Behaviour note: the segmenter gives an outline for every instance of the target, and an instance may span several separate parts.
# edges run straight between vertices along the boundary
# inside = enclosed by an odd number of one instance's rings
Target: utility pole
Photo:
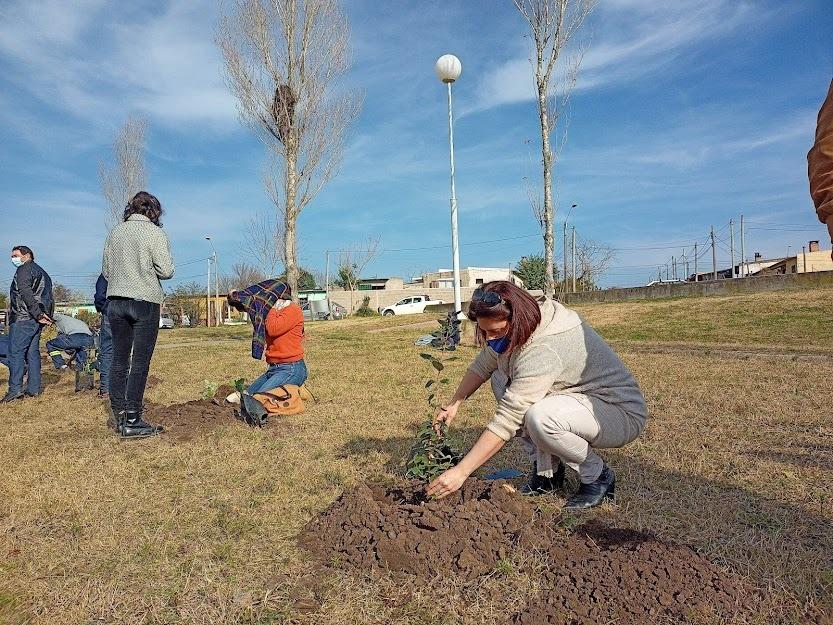
[[[662,280],[662,266],[658,267],[658,280],[661,284]]]
[[[677,266],[676,257],[672,256],[672,269],[675,282],[678,278],[678,273]]]
[[[571,249],[572,253],[572,292],[575,293],[576,291],[576,229],[574,225],[572,228],[572,245]]]
[[[694,270],[695,282],[699,282],[698,255],[698,244],[699,243],[695,242],[694,247]]]
[[[329,306],[329,279],[330,257],[330,252],[328,249],[326,252],[326,258],[325,281],[325,296],[328,301],[328,308]]]
[[[563,227],[563,291],[567,290],[568,267],[567,260],[567,222],[565,219]]]
[[[665,265],[666,281],[670,280],[670,276],[669,265],[667,262]]]
[[[730,219],[729,225],[730,231],[730,244],[731,266],[731,278],[736,278],[735,267],[734,241],[734,234],[733,219]]]
[[[215,320],[218,327],[222,325],[223,313],[223,309],[219,299],[219,270],[216,251],[213,252],[214,259],[215,289],[215,307],[219,308],[219,310],[215,310]]]
[[[211,259],[210,255],[207,259],[207,291],[206,300],[207,310],[206,308],[207,317],[206,321],[207,327],[211,327],[211,314],[210,310],[211,288]]]
[[[802,273],[806,273],[807,272],[806,265],[806,246],[802,246],[802,259],[803,257],[802,264]],[[797,261],[796,264],[797,266]]]
[[[712,250],[713,272],[713,279],[717,280],[716,250],[715,243],[715,239],[714,228],[712,225],[711,230],[711,246]]]
[[[685,281],[689,281],[689,275],[690,277],[689,268],[689,261],[690,260],[686,259],[685,264]]]
[[[745,243],[744,220],[744,216],[745,215],[741,214],[740,219],[740,231],[741,253],[741,277],[748,277],[748,267],[746,266]]]

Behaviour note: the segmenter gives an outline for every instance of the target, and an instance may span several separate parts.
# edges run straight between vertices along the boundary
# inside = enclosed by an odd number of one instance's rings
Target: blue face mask
[[[11,261],[14,266],[19,267],[23,265],[24,263],[23,259],[19,257],[13,257],[12,256]]]
[[[495,352],[500,354],[506,351],[509,345],[510,341],[509,335],[496,339],[487,340],[488,346],[492,348]]]

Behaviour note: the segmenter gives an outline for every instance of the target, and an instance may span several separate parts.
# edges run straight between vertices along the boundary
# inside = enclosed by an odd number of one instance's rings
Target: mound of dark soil
[[[239,416],[239,411],[236,405],[226,402],[225,398],[236,390],[231,385],[225,385],[218,388],[213,399],[200,399],[178,404],[166,405],[147,403],[144,415],[145,419],[152,423],[164,426],[166,437],[178,441],[187,441],[207,434],[218,427],[235,424],[241,427],[249,427]],[[272,427],[277,423],[273,420],[266,424],[264,430]]]
[[[622,625],[685,621],[692,614],[730,616],[754,611],[754,592],[739,578],[712,563],[689,547],[662,541],[650,534],[615,528],[594,520],[569,533],[557,524],[557,517],[536,512],[530,503],[499,483],[468,480],[459,492],[441,501],[426,501],[421,483],[385,488],[375,485],[361,485],[345,494],[306,527],[300,538],[302,544],[326,565],[362,571],[392,571],[426,581],[440,575],[470,580],[495,572],[500,562],[523,550],[538,556],[525,559],[530,573],[541,579],[541,594],[511,619],[514,624],[564,623],[583,625],[612,622]]]
[[[444,501],[426,501],[422,487],[410,485],[385,489],[377,485],[361,485],[345,494],[307,527],[302,537],[303,544],[326,562],[337,561],[349,568],[361,570],[376,568],[410,573],[422,578],[430,578],[437,574],[448,573],[473,578],[493,570],[496,563],[507,556],[524,528],[532,522],[532,512],[506,490],[480,481],[468,480],[460,491]]]

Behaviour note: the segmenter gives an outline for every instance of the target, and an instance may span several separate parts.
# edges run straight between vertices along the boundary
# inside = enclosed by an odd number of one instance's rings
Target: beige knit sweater
[[[504,440],[510,440],[523,425],[525,413],[533,404],[552,394],[571,393],[584,395],[602,400],[623,417],[634,421],[634,427],[643,428],[648,415],[643,395],[629,370],[603,339],[573,311],[559,303],[542,297],[539,301],[543,320],[525,345],[511,354],[498,354],[489,347],[483,349],[468,369],[485,380],[496,376],[492,381],[496,396],[501,397],[495,414],[487,428]]]

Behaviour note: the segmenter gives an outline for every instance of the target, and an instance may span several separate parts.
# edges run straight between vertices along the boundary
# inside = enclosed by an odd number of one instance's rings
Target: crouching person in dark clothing
[[[107,295],[108,282],[101,274],[97,280],[94,302],[96,310],[101,314],[101,327],[99,333],[98,368],[100,376],[99,397],[103,399],[109,399],[109,376],[113,355],[113,340],[110,322],[107,313],[108,306]]]
[[[5,403],[28,397],[38,396],[41,392],[41,365],[39,347],[40,336],[44,326],[50,324],[54,306],[51,277],[34,260],[34,253],[29,247],[20,245],[13,248],[11,258],[13,264],[17,267],[10,291],[10,325],[8,354],[9,378],[9,390],[0,402]],[[26,391],[22,388],[26,377]]]
[[[68,366],[63,357],[63,352],[74,353],[76,370],[82,370],[87,362],[87,351],[93,344],[93,334],[88,325],[79,319],[58,312],[54,317],[54,325],[58,332],[57,337],[47,342],[46,347],[48,353],[51,358],[56,369],[67,369]]]
[[[146,422],[143,418],[143,398],[151,361],[159,331],[160,311],[163,295],[160,280],[169,279],[175,274],[168,237],[161,227],[162,208],[158,199],[149,193],[139,192],[129,202],[124,213],[124,221],[112,230],[107,238],[103,257],[102,274],[107,281],[107,314],[113,335],[113,357],[109,383],[110,402],[115,418],[116,429],[124,438],[143,437],[158,434],[163,428]]]

